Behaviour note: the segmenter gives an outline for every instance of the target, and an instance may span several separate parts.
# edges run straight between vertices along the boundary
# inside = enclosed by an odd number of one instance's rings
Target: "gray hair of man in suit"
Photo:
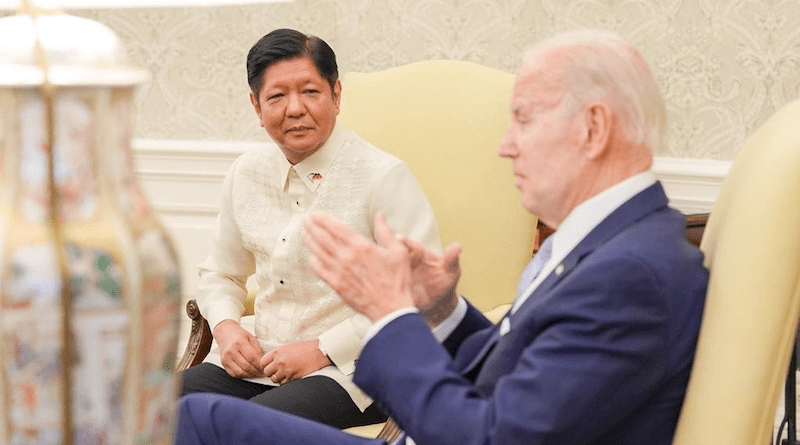
[[[512,159],[518,188],[522,191],[523,206],[550,227],[556,228],[571,211],[583,202],[629,177],[652,168],[653,153],[664,149],[666,134],[666,110],[655,79],[642,55],[626,40],[613,32],[598,30],[580,30],[561,33],[541,42],[526,53],[519,71],[512,101],[512,121],[500,148],[500,156]]]
[[[565,100],[570,110],[576,112],[580,107],[597,100],[605,100],[624,121],[623,128],[633,143],[646,146],[654,153],[666,148],[667,119],[665,106],[655,78],[643,57],[633,45],[618,34],[605,30],[589,29],[561,33],[539,43],[526,52],[523,60],[527,61],[539,54],[551,51],[560,51],[569,61],[565,74]]]

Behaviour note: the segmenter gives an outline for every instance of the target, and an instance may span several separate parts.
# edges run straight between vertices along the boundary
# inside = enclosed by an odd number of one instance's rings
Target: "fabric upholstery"
[[[714,443],[733,445],[769,444],[773,426],[773,417],[786,374],[797,327],[800,304],[800,130],[800,101],[795,101],[776,113],[754,134],[737,158],[712,211],[701,244],[711,276],[698,347],[689,387],[673,445],[696,445]]]
[[[373,73],[347,73],[342,80],[342,100],[339,121],[368,141],[406,161],[425,192],[435,212],[444,247],[457,240],[465,246],[462,261],[463,273],[459,289],[477,308],[486,311],[513,300],[521,273],[532,256],[537,220],[521,207],[519,191],[514,189],[514,179],[510,161],[498,158],[497,149],[510,119],[510,102],[514,81],[512,74],[468,62],[442,60],[421,62]]]

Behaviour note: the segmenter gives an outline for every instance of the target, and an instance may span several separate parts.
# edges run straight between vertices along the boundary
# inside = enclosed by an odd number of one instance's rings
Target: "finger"
[[[255,336],[248,336],[248,340],[250,348],[247,352],[246,357],[251,364],[257,369],[261,370],[260,361],[264,354],[258,341]]]
[[[325,214],[317,211],[306,219],[306,234],[305,241],[311,252],[317,258],[319,266],[335,271],[340,271],[347,255],[355,249],[356,244],[375,245],[370,240],[357,233]],[[319,274],[320,270],[314,270]]]
[[[389,227],[386,216],[384,212],[378,212],[375,219],[374,231],[376,239],[380,245],[388,248],[395,245],[400,242],[394,231]]]
[[[321,259],[321,257],[317,255],[311,255],[309,258],[309,263],[312,269],[322,281],[329,284],[332,287],[338,292],[340,292],[339,285],[339,274],[333,269],[329,265],[337,263],[331,262],[330,258],[326,259]]]
[[[314,212],[306,218],[306,223],[312,227],[317,235],[321,235],[320,241],[328,240],[332,245],[342,245],[351,244],[354,240],[358,240],[362,236],[354,231],[348,226],[340,221],[323,212]]]
[[[278,364],[273,360],[272,360],[263,368],[263,372],[265,376],[270,377],[274,376],[278,371]]]
[[[308,217],[305,224],[306,232],[304,239],[305,243],[313,254],[321,256],[327,260],[338,251],[341,247],[336,239],[323,227],[318,223],[316,219]]]
[[[228,374],[234,377],[241,378],[256,376],[260,376],[261,372],[259,368],[254,367],[240,355],[229,358],[227,361],[223,361],[223,366]]]
[[[255,365],[253,360],[247,357],[245,354],[253,352],[246,350],[249,348],[243,348],[243,350],[235,354],[230,354],[227,360],[232,369],[238,368],[239,372],[246,374],[249,376],[256,375],[260,375],[260,368],[257,364],[259,360],[255,360]]]
[[[261,375],[261,368],[260,364],[261,350],[257,345],[254,349],[252,344],[248,344],[248,347],[242,348],[241,355],[235,359],[236,361],[243,370],[253,376]]]
[[[447,270],[454,271],[459,269],[460,265],[459,266],[460,256],[463,251],[463,246],[459,243],[453,243],[445,249],[443,260],[444,258],[444,264]]]
[[[437,255],[432,251],[425,245],[415,240],[410,239],[405,237],[401,237],[400,242],[405,246],[409,253],[409,256],[412,266],[419,264],[424,259],[426,255]]]
[[[327,268],[330,265],[334,265],[340,263],[337,259],[337,252],[341,250],[328,245],[326,241],[321,240],[312,234],[310,230],[307,230],[305,240],[306,245],[308,246],[311,253],[310,257],[315,258],[316,257],[320,265]],[[324,242],[327,245],[323,245]]]
[[[235,378],[240,378],[244,376],[244,373],[237,363],[233,361],[223,361],[223,367],[228,375]]]
[[[273,361],[274,357],[274,349],[273,351],[269,351],[262,356],[259,362],[259,365],[262,370],[266,368]]]
[[[246,359],[242,356],[241,358],[236,361],[237,364],[240,368],[242,372],[249,376],[256,376],[261,375],[261,369]]]
[[[281,377],[277,375],[272,375],[271,380],[275,383],[279,385],[283,385],[288,383],[293,380],[291,378],[287,376],[283,377]]]
[[[281,374],[284,376],[280,380],[280,384],[284,384],[288,383],[292,381],[301,379],[302,377],[299,371],[295,369],[291,370],[287,368],[288,369],[283,369]]]

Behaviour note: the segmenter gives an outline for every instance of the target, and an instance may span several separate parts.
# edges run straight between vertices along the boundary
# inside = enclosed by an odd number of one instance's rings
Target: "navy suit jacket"
[[[434,338],[422,316],[410,313],[391,322],[366,344],[358,363],[353,380],[386,409],[418,445],[521,444],[601,444],[670,445],[691,370],[709,274],[702,264],[702,253],[684,239],[685,218],[667,205],[667,197],[658,182],[624,203],[590,232],[563,261],[563,272],[550,274],[510,318],[511,330],[504,336],[472,306],[454,333],[442,345]]]

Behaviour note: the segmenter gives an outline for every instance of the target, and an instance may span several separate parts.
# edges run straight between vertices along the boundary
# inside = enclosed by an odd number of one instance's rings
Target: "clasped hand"
[[[374,231],[377,244],[326,214],[317,212],[309,216],[306,221],[306,242],[312,253],[310,260],[311,266],[321,279],[328,283],[350,306],[374,322],[399,309],[417,307],[433,327],[452,313],[459,299],[455,291],[461,272],[459,260],[462,249],[459,244],[450,245],[443,257],[421,243],[396,235],[389,227],[384,214],[380,213],[376,216]]]
[[[225,320],[217,325],[214,334],[220,349],[221,360],[223,367],[231,377],[242,378],[269,377],[274,383],[283,384],[299,379],[330,364],[330,360],[320,351],[318,339],[292,343],[284,345],[264,353],[255,337],[233,320]]]

